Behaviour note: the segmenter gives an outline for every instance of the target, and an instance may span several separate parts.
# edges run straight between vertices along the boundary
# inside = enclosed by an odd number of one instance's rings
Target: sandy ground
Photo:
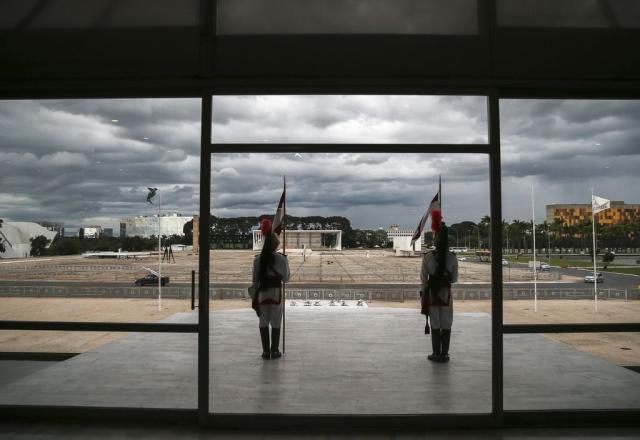
[[[154,322],[176,313],[190,310],[190,300],[163,300],[163,311],[158,311],[156,300],[142,299],[46,298],[0,298],[0,319],[23,320],[32,320],[144,322]],[[599,301],[599,313],[594,313],[593,302],[586,300],[550,300],[538,302],[538,312],[534,312],[533,301],[504,301],[504,323],[578,323],[636,322],[640,313],[640,302]],[[0,331],[0,352],[43,352],[80,353],[121,337],[122,333],[24,331]],[[578,349],[606,359],[619,365],[640,365],[640,333],[586,333],[582,334],[555,334],[546,336],[571,345]],[[490,312],[491,305],[489,301],[456,301],[455,312]],[[217,300],[210,303],[211,310],[246,308],[251,305],[246,300]],[[369,307],[391,307],[420,308],[417,301],[401,302],[371,302]],[[517,334],[506,337],[517,339]]]
[[[340,252],[315,252],[305,258],[299,253],[290,253],[291,282],[376,282],[419,282],[421,257],[396,257],[394,253],[387,250],[355,250]],[[145,267],[157,270],[158,266],[157,254],[146,258],[134,259],[91,259],[78,256],[38,258],[13,262],[3,261],[0,265],[0,280],[37,280],[130,282],[146,274]],[[256,251],[218,250],[211,252],[211,282],[250,282],[252,263]],[[191,282],[191,270],[197,270],[197,256],[186,252],[175,252],[175,262],[161,264],[163,276],[169,276],[172,282]],[[459,282],[490,282],[490,264],[467,260],[459,262]],[[521,281],[530,278],[530,272],[525,269],[503,267],[504,281]],[[543,278],[554,274],[542,273]]]

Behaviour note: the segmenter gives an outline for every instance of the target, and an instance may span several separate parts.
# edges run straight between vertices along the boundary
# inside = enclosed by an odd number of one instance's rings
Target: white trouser
[[[259,327],[268,327],[270,324],[272,328],[280,328],[281,324],[282,307],[282,303],[280,304],[260,304],[259,307],[260,311],[259,322]]]
[[[453,311],[452,302],[447,306],[430,306],[429,311],[430,324],[431,328],[436,329],[451,329],[452,325],[453,317]]]

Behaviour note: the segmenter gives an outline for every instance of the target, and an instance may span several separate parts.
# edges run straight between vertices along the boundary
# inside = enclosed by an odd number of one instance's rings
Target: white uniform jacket
[[[429,252],[423,258],[421,270],[421,291],[423,295],[427,295],[427,284],[430,276],[435,274],[437,266],[434,252]],[[451,274],[451,283],[457,282],[458,278],[458,264],[456,256],[453,252],[448,252],[446,257],[445,270]],[[436,293],[439,300],[431,305],[436,305],[449,304],[451,299],[449,298],[450,290],[449,286],[441,286],[440,290]]]
[[[274,276],[277,274],[281,277],[283,282],[288,282],[290,277],[290,272],[288,260],[285,256],[280,253],[275,253],[275,257],[273,267],[268,270],[268,274]],[[280,303],[280,287],[269,287],[258,292],[258,301],[260,304],[267,303],[275,304]],[[259,275],[260,259],[260,253],[254,259],[253,265],[252,282],[255,291],[257,292]]]

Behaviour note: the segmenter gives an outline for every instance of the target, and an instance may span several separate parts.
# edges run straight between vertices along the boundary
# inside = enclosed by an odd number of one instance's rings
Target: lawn
[[[551,266],[564,267],[570,267],[587,268],[585,269],[593,268],[593,262],[565,259],[551,258]],[[606,269],[604,269],[601,261],[597,261],[597,269],[607,272],[626,274],[640,275],[640,267],[625,267],[615,266],[615,261],[613,266]],[[526,263],[533,260],[532,256],[528,255],[526,256],[522,256],[518,259],[512,255],[503,257],[511,263]],[[540,261],[547,263],[548,259],[541,255]]]
[[[611,272],[624,274],[628,274],[639,275],[640,277],[640,267],[611,267],[605,270],[607,272]]]

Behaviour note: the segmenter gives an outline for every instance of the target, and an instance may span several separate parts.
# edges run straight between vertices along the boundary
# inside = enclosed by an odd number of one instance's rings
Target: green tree
[[[607,252],[603,255],[602,260],[604,265],[604,269],[607,269],[609,263],[613,262],[615,258],[615,254],[609,251],[610,252]]]
[[[37,237],[30,239],[31,245],[30,256],[41,256],[46,254],[46,247],[51,241],[42,235],[37,236]]]
[[[482,218],[478,224],[478,227],[480,231],[480,236],[482,241],[487,244],[487,248],[491,247],[490,233],[491,229],[491,220],[490,216],[486,215],[482,217]]]
[[[49,246],[48,253],[51,255],[76,255],[81,253],[79,241],[81,241],[77,238],[60,238],[55,240],[54,240],[50,247]]]

